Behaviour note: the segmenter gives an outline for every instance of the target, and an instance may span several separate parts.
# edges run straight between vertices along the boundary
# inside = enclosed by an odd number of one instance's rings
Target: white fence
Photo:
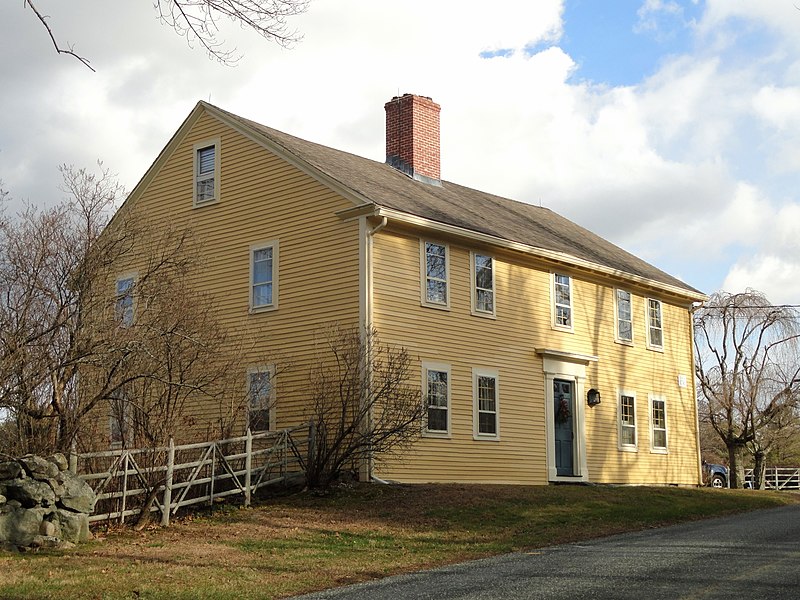
[[[307,424],[282,431],[251,433],[235,438],[176,446],[171,441],[168,447],[140,449],[123,449],[70,455],[70,469],[90,485],[97,495],[96,509],[89,519],[95,521],[118,519],[123,523],[126,517],[140,514],[143,510],[161,512],[161,525],[168,525],[170,517],[183,507],[204,503],[212,506],[216,499],[234,495],[242,495],[245,506],[250,504],[252,494],[260,488],[287,481],[290,476],[304,473],[310,437],[310,426]]]
[[[800,468],[796,467],[784,468],[775,467],[766,469],[764,480],[766,489],[781,490],[800,490]],[[745,481],[752,485],[753,481],[753,470],[748,468],[745,472]]]

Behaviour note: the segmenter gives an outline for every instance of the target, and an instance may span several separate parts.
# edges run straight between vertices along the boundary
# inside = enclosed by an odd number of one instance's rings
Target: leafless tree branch
[[[76,53],[73,46],[69,46],[67,49],[61,48],[56,40],[52,30],[47,22],[47,16],[41,14],[32,0],[25,0],[26,5],[33,11],[46,30],[52,42],[57,53],[69,55],[74,57],[92,71],[95,72],[95,69],[90,65],[90,61]]]

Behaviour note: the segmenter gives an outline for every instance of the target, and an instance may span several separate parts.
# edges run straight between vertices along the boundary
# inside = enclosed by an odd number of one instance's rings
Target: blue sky
[[[243,56],[235,68],[223,67],[158,23],[151,3],[98,3],[93,0],[38,0],[56,36],[93,60],[94,74],[73,59],[55,54],[44,30],[22,3],[0,2],[4,35],[0,40],[0,179],[16,200],[43,204],[59,197],[58,164],[92,166],[98,158],[131,190],[199,98],[293,135],[383,161],[384,103],[399,92],[432,96],[442,107],[442,166],[445,179],[515,199],[547,206],[706,292],[760,288],[775,302],[800,303],[800,44],[800,12],[790,0],[535,0],[498,0],[489,12],[480,0],[405,0],[312,0],[309,11],[292,22],[305,38],[289,51],[222,21],[222,37]]]
[[[559,44],[577,63],[576,78],[614,86],[635,85],[655,72],[665,56],[686,53],[694,43],[694,25],[702,13],[702,3],[669,1],[659,10],[648,10],[641,0],[616,0],[612,2],[597,0],[570,0],[564,3],[563,24],[564,31]]]

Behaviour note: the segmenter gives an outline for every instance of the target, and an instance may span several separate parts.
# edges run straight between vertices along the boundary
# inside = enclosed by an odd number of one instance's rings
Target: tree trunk
[[[766,489],[765,480],[766,463],[767,453],[760,450],[753,453],[754,460],[753,479],[753,489],[763,490]]]
[[[733,442],[725,445],[727,446],[729,461],[729,468],[730,488],[740,489],[743,487],[745,479],[744,472],[744,461],[745,445],[740,443]]]

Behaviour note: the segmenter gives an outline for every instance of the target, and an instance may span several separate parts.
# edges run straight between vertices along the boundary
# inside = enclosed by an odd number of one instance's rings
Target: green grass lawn
[[[0,599],[128,598],[227,599],[276,598],[469,559],[745,511],[799,502],[800,496],[790,493],[695,489],[592,486],[493,486],[437,485],[401,486],[358,485],[342,488],[325,497],[302,494],[267,500],[248,510],[226,507],[187,517],[165,529],[155,528],[141,532],[120,529],[98,534],[97,539],[68,552],[51,553],[0,554]]]

